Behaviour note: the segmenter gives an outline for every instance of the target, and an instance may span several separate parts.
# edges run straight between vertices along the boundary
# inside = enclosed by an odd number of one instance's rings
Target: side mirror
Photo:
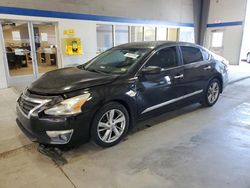
[[[147,66],[149,67],[144,67],[142,70],[142,74],[146,75],[155,74],[160,74],[161,72],[161,68],[157,66]]]

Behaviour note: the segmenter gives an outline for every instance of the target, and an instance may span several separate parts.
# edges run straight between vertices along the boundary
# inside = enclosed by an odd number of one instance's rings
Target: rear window
[[[196,62],[203,61],[203,56],[200,49],[198,48],[186,46],[181,46],[181,48],[183,59],[184,64],[188,64]]]

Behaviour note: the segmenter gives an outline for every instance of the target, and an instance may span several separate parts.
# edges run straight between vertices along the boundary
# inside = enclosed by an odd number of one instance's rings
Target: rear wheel
[[[202,102],[203,105],[209,107],[214,105],[217,101],[219,97],[221,88],[221,84],[219,80],[218,79],[214,79],[210,81],[206,90],[205,95],[204,93],[204,98]]]
[[[122,138],[126,135],[129,125],[129,116],[127,111],[125,107],[119,103],[113,102],[112,102],[103,106],[97,113],[94,118],[93,123],[91,129],[91,136],[93,141],[97,144],[103,147],[109,147],[115,145],[120,142]]]

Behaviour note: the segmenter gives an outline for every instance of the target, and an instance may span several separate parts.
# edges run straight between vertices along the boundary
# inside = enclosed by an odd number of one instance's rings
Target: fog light
[[[46,134],[51,138],[52,142],[60,142],[60,140],[64,142],[62,143],[66,143],[70,141],[68,140],[70,140],[73,133],[73,129],[69,129],[71,130],[55,131],[46,131]]]
[[[61,135],[60,133],[59,138],[65,141],[69,140],[68,139],[68,137],[66,135],[62,134]]]

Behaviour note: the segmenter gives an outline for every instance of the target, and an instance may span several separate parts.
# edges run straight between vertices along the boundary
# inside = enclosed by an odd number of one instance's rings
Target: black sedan
[[[190,103],[199,102],[205,106],[212,106],[215,104],[227,83],[228,77],[226,60],[216,55],[204,48],[200,46],[188,43],[158,41],[160,42],[143,42],[124,44],[106,51],[85,64],[75,67],[61,69],[49,72],[33,83],[21,94],[17,102],[17,123],[24,133],[33,141],[48,145],[73,145],[77,143],[85,142],[91,139],[99,145],[105,147],[112,146],[118,143],[136,123],[136,122],[163,112],[175,106],[180,106]]]

